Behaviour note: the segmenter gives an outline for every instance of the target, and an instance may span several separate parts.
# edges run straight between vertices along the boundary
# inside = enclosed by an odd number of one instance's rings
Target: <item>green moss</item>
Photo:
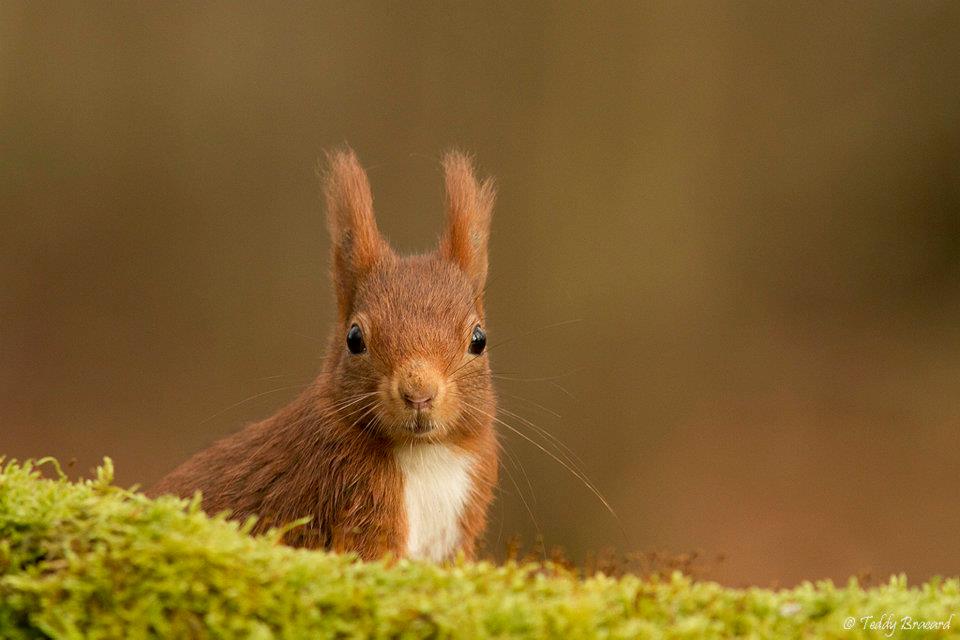
[[[909,587],[902,576],[883,586],[864,590],[853,581],[843,588],[830,583],[804,584],[792,590],[728,589],[709,582],[694,582],[677,574],[665,581],[597,576],[583,581],[559,569],[534,565],[462,563],[447,567],[405,561],[361,563],[348,556],[292,549],[278,544],[276,533],[252,538],[241,525],[202,514],[198,502],[164,498],[154,500],[112,485],[112,467],[108,459],[94,480],[75,483],[41,478],[34,463],[8,463],[0,475],[0,638],[247,638],[486,637],[635,638],[808,637],[812,638],[887,637],[887,631],[843,630],[847,616],[910,616],[915,620],[946,620],[960,609],[960,583],[954,579]],[[898,629],[895,637],[930,637],[931,631]],[[944,637],[960,630],[960,620],[953,620],[952,629],[932,633]]]

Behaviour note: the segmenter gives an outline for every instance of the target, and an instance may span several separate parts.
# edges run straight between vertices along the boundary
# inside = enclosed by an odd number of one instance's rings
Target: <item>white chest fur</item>
[[[440,561],[451,557],[459,546],[461,537],[460,520],[471,490],[471,467],[474,461],[471,455],[456,448],[441,444],[415,444],[398,447],[395,454],[403,479],[403,493],[408,529],[407,533],[406,552],[409,558]]]

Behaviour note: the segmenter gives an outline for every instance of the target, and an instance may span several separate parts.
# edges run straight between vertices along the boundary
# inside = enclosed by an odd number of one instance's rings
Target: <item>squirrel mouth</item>
[[[421,411],[417,411],[408,424],[408,426],[411,432],[416,435],[424,435],[430,432],[434,429],[434,421],[431,419]]]

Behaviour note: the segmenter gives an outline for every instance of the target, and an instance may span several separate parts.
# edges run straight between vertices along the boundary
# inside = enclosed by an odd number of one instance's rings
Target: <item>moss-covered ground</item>
[[[292,549],[276,543],[277,533],[253,538],[245,527],[219,517],[209,518],[192,502],[168,498],[153,500],[112,484],[112,468],[108,460],[92,480],[77,482],[43,477],[34,463],[7,463],[0,474],[0,638],[484,638],[492,637],[557,638],[755,638],[959,637],[960,587],[958,579],[936,580],[910,587],[901,575],[878,587],[862,588],[854,581],[842,587],[826,581],[785,590],[732,589],[675,575],[666,579],[594,576],[585,579],[550,565],[524,564],[457,563],[444,567],[406,561],[361,563],[348,556]]]

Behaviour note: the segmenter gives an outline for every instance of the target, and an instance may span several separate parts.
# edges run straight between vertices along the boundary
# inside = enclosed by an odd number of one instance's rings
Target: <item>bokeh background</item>
[[[617,512],[624,530],[580,481],[534,446],[504,433],[510,455],[489,530],[491,547],[516,534],[564,546],[577,559],[607,547],[725,555],[708,575],[729,584],[792,584],[802,579],[906,571],[912,579],[960,572],[960,62],[960,5],[954,2],[328,3],[3,3],[0,9],[0,453],[18,458],[57,455],[79,476],[110,454],[122,483],[149,485],[189,454],[288,402],[316,371],[334,310],[326,270],[328,248],[314,170],[322,149],[349,141],[370,169],[381,226],[397,247],[410,252],[429,249],[441,228],[440,152],[459,145],[500,181],[488,302],[490,342],[510,341],[491,353],[504,405],[565,442]],[[503,416],[534,438],[532,427]]]

